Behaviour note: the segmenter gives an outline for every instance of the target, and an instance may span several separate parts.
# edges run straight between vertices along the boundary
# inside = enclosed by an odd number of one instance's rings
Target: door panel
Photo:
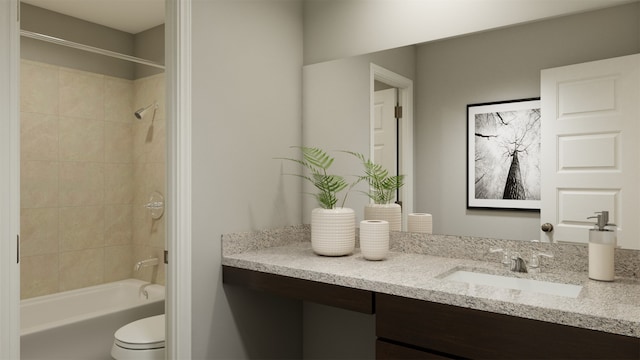
[[[617,225],[618,244],[626,248],[640,249],[639,213],[640,203],[639,176],[640,163],[636,160],[640,152],[638,144],[640,113],[640,55],[634,55],[544,70],[541,74],[542,138],[542,192],[541,223],[554,223],[554,231],[550,233],[541,233],[542,239],[554,241],[588,242],[588,229],[593,227],[594,220],[586,218],[598,211],[607,210],[610,215],[610,222]]]
[[[396,105],[396,88],[381,90],[374,93],[374,153],[373,161],[388,170],[390,174],[395,175],[397,171],[397,136],[396,121],[394,113],[394,109]]]

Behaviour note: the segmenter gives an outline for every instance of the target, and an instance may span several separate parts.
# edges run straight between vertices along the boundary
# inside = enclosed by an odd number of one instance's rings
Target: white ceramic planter
[[[341,256],[353,253],[355,246],[355,213],[353,209],[347,208],[341,208],[329,209],[317,208],[312,210],[311,217],[311,241],[313,250],[317,255],[332,256]]]
[[[389,223],[384,220],[364,220],[360,222],[360,237],[359,235],[361,253],[366,260],[381,260],[385,258],[389,249]]]
[[[386,220],[389,224],[389,229],[393,231],[401,231],[402,214],[401,205],[393,203],[395,204],[367,204],[364,209],[364,220]]]

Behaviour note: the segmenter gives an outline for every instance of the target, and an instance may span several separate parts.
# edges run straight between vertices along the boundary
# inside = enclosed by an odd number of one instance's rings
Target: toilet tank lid
[[[123,326],[115,332],[115,339],[121,342],[132,344],[146,344],[164,342],[165,338],[165,315],[163,314],[138,320]]]

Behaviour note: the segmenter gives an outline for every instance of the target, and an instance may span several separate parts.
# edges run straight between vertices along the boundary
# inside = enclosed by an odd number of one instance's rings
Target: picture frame
[[[540,173],[540,125],[541,121],[540,98],[523,99],[474,104],[467,104],[467,209],[490,209],[540,211],[541,178]]]

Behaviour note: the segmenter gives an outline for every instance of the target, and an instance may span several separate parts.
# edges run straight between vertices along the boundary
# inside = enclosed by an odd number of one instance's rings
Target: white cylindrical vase
[[[364,220],[360,222],[360,247],[363,257],[368,260],[381,260],[385,258],[389,249],[389,223],[384,220]]]
[[[350,254],[354,251],[355,245],[355,213],[353,209],[347,208],[337,208],[331,209],[317,208],[312,210],[311,217],[311,241],[313,250],[317,255],[332,256],[342,256]]]
[[[408,232],[427,233],[432,234],[432,215],[425,213],[412,213],[408,215],[408,219],[407,228]]]
[[[389,222],[389,229],[392,231],[401,231],[402,215],[401,205],[393,203],[395,204],[367,204],[364,209],[364,220],[383,220]]]

